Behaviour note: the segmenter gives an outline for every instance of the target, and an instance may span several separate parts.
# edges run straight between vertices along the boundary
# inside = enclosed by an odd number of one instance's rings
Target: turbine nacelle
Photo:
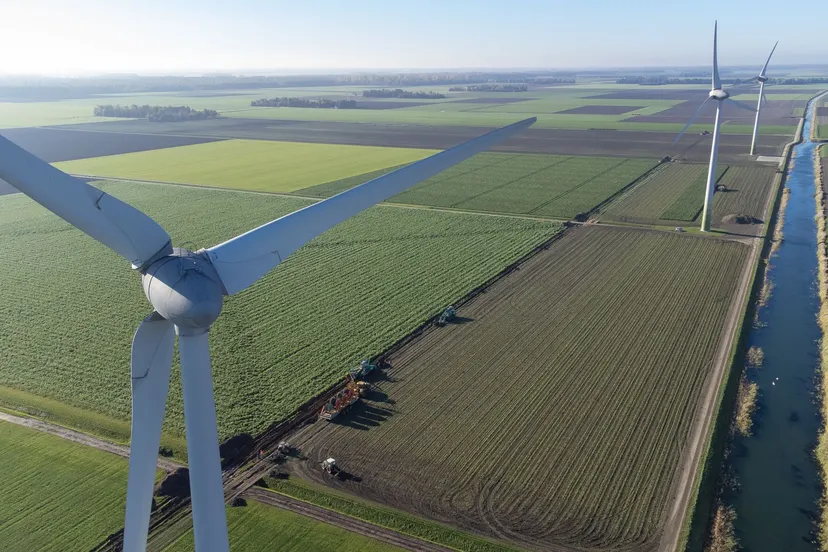
[[[714,100],[723,101],[729,98],[730,94],[726,90],[722,89],[715,89],[710,91],[709,98]]]
[[[176,247],[171,255],[165,256],[151,264],[142,277],[143,288],[147,298],[157,313],[174,324],[180,331],[195,334],[207,331],[220,314],[223,302],[223,288],[221,281],[212,264],[205,255]]]
[[[765,83],[768,79],[766,76],[760,75],[756,77],[756,80],[761,83]]]

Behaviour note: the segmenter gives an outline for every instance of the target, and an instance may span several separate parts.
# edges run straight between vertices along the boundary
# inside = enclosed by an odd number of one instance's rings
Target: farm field
[[[287,552],[404,552],[401,548],[341,529],[280,508],[263,504],[250,500],[245,507],[227,507],[227,521],[231,547],[234,552],[257,552],[268,549],[276,549]],[[195,549],[192,529],[173,544],[165,548],[165,552],[190,552]]]
[[[740,243],[634,229],[585,227],[573,229],[458,312],[464,323],[433,329],[391,356],[392,368],[375,382],[374,395],[337,423],[318,422],[291,438],[308,460],[296,468],[301,476],[415,513],[536,550],[604,549],[653,550],[657,545],[670,501],[672,487],[702,390],[711,371],[750,247]],[[321,474],[316,462],[330,455],[358,479],[340,483]]]
[[[0,462],[3,472],[0,506],[0,541],[5,552],[89,550],[123,525],[128,461],[123,458],[31,429],[0,421]]]
[[[348,122],[299,121],[239,118],[221,118],[212,120],[171,123],[152,123],[145,120],[123,120],[115,122],[80,124],[67,127],[50,127],[49,132],[64,132],[68,129],[112,133],[127,133],[206,137],[216,139],[244,139],[431,149],[445,149],[480,135],[488,129],[475,126],[370,124]],[[566,155],[590,155],[624,157],[661,158],[666,155],[677,156],[689,161],[706,162],[709,157],[710,140],[694,135],[685,135],[676,147],[671,145],[676,133],[630,130],[610,132],[594,129],[539,129],[537,125],[499,145],[494,151],[514,153],[540,153]],[[720,157],[722,163],[746,159],[751,135],[724,134],[720,140]],[[758,152],[763,155],[779,155],[790,136],[761,133],[758,142]]]
[[[305,400],[337,381],[348,367],[378,353],[561,229],[558,223],[410,209],[375,208],[339,226],[298,252],[248,291],[228,299],[211,336],[219,431],[224,438],[243,432],[255,433],[289,414]],[[130,418],[129,351],[134,329],[149,310],[138,278],[120,258],[20,194],[0,196],[0,263],[4,285],[0,287],[0,332],[9,339],[0,340],[0,386],[18,389],[122,420]],[[306,200],[179,186],[101,183],[101,188],[146,212],[170,232],[174,243],[196,249],[220,242],[310,203]],[[168,434],[183,435],[183,419],[178,369],[174,367],[166,425]],[[61,255],[61,270],[54,270],[55,255]]]
[[[704,191],[707,175],[707,165],[679,163],[663,164],[626,195],[613,202],[601,212],[601,218],[616,221],[646,224],[699,223],[704,199]],[[775,177],[775,167],[759,165],[747,166],[735,165],[729,166],[720,164],[717,168],[718,183],[726,186],[727,191],[717,192],[713,200],[713,224],[720,224],[723,217],[732,214],[745,214],[760,220],[764,220],[766,203]]]
[[[499,212],[562,218],[567,219],[588,211],[640,177],[658,163],[654,160],[495,153],[482,153],[388,200],[393,203],[409,204],[490,212]],[[297,191],[299,195],[326,197],[383,174],[383,170],[358,177],[343,179]]]
[[[69,173],[107,177],[183,183],[269,192],[289,192],[336,178],[354,176],[367,172],[420,160],[436,152],[431,150],[244,140],[229,140],[216,142],[71,161],[55,164],[58,168]]]

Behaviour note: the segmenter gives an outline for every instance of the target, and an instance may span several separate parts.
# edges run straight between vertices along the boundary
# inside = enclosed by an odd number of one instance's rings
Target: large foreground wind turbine
[[[535,117],[494,131],[275,220],[211,248],[195,251],[173,248],[168,233],[147,215],[91,186],[56,169],[0,136],[0,178],[131,262],[142,278],[144,292],[155,311],[138,326],[132,345],[132,428],[124,541],[125,552],[145,550],[156,465],[169,382],[175,335],[178,334],[196,550],[223,552],[229,550],[207,332],[220,313],[224,295],[232,295],[246,289],[314,237],[366,209],[502,141],[535,123]]]
[[[695,120],[709,100],[715,100],[717,104],[708,174],[706,186],[701,228],[705,232],[710,231],[712,198],[715,190],[716,168],[720,130],[720,124],[722,105],[725,100],[730,100],[734,105],[753,112],[752,108],[731,98],[729,93],[723,89],[718,69],[717,52],[717,21],[714,25],[712,81],[712,88],[708,96],[697,109],[673,142],[674,146]]]
[[[759,94],[756,110],[755,121],[750,150],[750,155],[754,155],[755,151],[755,145],[758,133],[760,114],[762,103],[767,101],[764,95],[764,85],[767,80],[766,73],[771,58],[778,44],[778,40],[772,50],[765,64],[756,79],[760,83]]]

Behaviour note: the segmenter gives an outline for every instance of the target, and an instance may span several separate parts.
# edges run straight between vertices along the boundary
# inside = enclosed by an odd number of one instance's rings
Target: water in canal
[[[748,369],[748,378],[758,383],[759,397],[753,437],[735,442],[731,462],[741,487],[732,501],[737,512],[736,533],[743,550],[751,552],[815,552],[814,532],[820,494],[820,483],[813,453],[820,424],[816,392],[819,362],[818,341],[821,335],[817,320],[819,305],[818,293],[814,155],[816,145],[808,140],[816,102],[811,102],[803,129],[805,141],[793,149],[793,167],[785,182],[790,191],[783,228],[784,237],[776,255],[771,260],[770,277],[774,285],[770,301],[759,313],[760,324],[751,331],[747,345],[761,347],[764,351],[763,367]]]

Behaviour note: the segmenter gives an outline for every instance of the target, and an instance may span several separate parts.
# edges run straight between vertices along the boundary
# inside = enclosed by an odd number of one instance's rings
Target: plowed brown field
[[[377,382],[373,395],[338,423],[320,422],[302,431],[294,440],[308,460],[299,469],[302,475],[440,521],[537,550],[655,550],[671,505],[671,493],[706,379],[710,375],[750,247],[740,243],[634,229],[587,227],[569,229],[563,237],[460,310],[458,323],[430,330],[392,356],[393,367]],[[324,478],[315,462],[332,455],[355,478],[345,482]]]

